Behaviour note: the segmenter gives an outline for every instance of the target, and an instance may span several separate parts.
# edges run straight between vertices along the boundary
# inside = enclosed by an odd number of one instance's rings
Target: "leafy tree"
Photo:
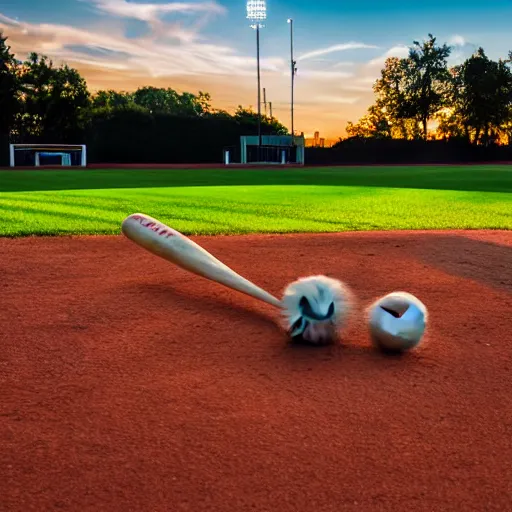
[[[145,108],[151,113],[164,112],[168,113],[173,111],[178,102],[178,94],[174,91],[170,89],[166,89],[149,86],[138,88],[133,95],[133,100],[136,104]]]
[[[223,109],[212,109],[208,112],[207,116],[219,119],[231,120],[233,117],[229,112]]]
[[[45,141],[69,142],[79,136],[83,125],[83,116],[90,105],[90,97],[85,81],[76,70],[65,65],[58,68],[54,67],[52,61],[45,56],[40,56],[36,53],[31,53],[27,61],[23,63],[20,80],[23,94],[22,109],[18,119],[18,126],[21,133],[25,138],[40,138]]]
[[[454,114],[463,127],[464,133],[467,139],[475,143],[481,142],[487,144],[495,137],[500,129],[509,119],[512,102],[512,73],[505,60],[493,61],[488,58],[483,49],[479,48],[475,53],[462,64],[453,68],[452,72],[453,76],[451,86],[450,96]]]
[[[207,114],[211,111],[211,97],[209,93],[200,92],[196,95],[189,93],[182,93],[180,97],[180,104],[183,111],[187,113],[189,112],[199,116]]]
[[[499,137],[501,142],[508,145],[512,145],[512,107],[507,108],[507,114],[506,119],[503,124],[499,127],[498,131]]]
[[[10,53],[10,47],[6,44],[7,39],[0,30],[0,137],[7,140],[13,127],[15,117],[18,112],[20,107],[18,90],[19,86],[18,81],[18,64],[14,55]]]
[[[415,41],[409,51],[409,61],[407,86],[404,107],[406,117],[415,118],[421,123],[423,137],[426,141],[428,135],[427,128],[428,122],[446,103],[446,93],[449,85],[450,75],[447,64],[447,60],[451,53],[451,47],[445,44],[441,46],[436,44],[436,38],[430,33],[429,38],[422,43]]]
[[[182,116],[200,116],[210,112],[210,95],[206,93],[201,92],[197,95],[186,92],[180,94],[176,91],[170,88],[158,88],[150,86],[145,86],[137,90],[133,95],[133,99],[136,104],[142,106],[153,113],[167,113]]]
[[[349,122],[347,125],[346,130],[348,137],[371,138],[377,138],[384,139],[391,138],[391,125],[382,108],[380,108],[376,105],[371,105],[368,109],[366,114],[355,124]]]
[[[109,109],[115,109],[126,108],[134,104],[133,97],[130,93],[120,91],[108,90],[99,90],[92,98],[92,107],[96,109],[100,108]]]
[[[384,67],[381,71],[381,77],[374,83],[373,90],[377,96],[376,107],[384,113],[392,127],[392,133],[395,138],[401,138],[406,139],[415,137],[408,125],[407,121],[411,116],[408,110],[409,101],[408,94],[410,94],[412,73],[411,68],[412,64],[410,60],[403,58],[391,57],[386,59]]]
[[[258,122],[258,113],[253,111],[251,108],[245,108],[239,105],[234,113],[233,118],[239,123],[251,128],[256,129]],[[264,134],[287,135],[289,130],[274,117],[272,117],[261,115],[261,123],[262,133]]]
[[[411,139],[428,138],[428,120],[435,119],[447,103],[450,84],[450,74],[447,64],[447,60],[451,52],[451,48],[445,44],[441,46],[437,44],[436,38],[430,33],[428,39],[421,43],[415,40],[409,50],[409,54],[406,58],[391,57],[387,58],[380,77],[375,82],[373,88],[376,97],[375,108],[380,111],[387,121],[392,138]],[[372,116],[367,114],[357,125],[349,124],[347,128],[351,134],[355,130],[367,131]],[[442,129],[446,126],[446,122],[443,118],[444,123]]]
[[[54,78],[51,90],[51,99],[47,113],[45,131],[45,136],[51,140],[59,140],[71,142],[76,139],[79,135],[83,126],[83,119],[90,105],[90,95],[85,81],[76,70],[65,65],[57,69]]]
[[[436,131],[437,138],[448,139],[458,138],[459,139],[467,139],[464,127],[459,116],[456,113],[453,108],[446,107],[442,109],[436,114],[435,118],[438,123]]]
[[[391,126],[391,133],[394,138],[408,139],[421,137],[427,140],[428,128],[428,123],[445,104],[446,94],[450,77],[447,65],[447,60],[452,50],[446,45],[440,46],[436,45],[436,38],[429,34],[429,39],[422,43],[414,41],[406,58],[391,57],[386,60],[379,79],[375,82],[373,89],[377,97],[376,107],[384,112]]]

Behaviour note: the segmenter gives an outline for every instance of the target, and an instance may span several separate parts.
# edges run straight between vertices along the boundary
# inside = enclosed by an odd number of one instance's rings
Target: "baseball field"
[[[285,169],[140,169],[0,171],[0,438],[0,510],[13,511],[260,512],[361,512],[504,511],[512,509],[512,165],[361,167]],[[122,220],[131,213],[144,212],[188,235],[236,271],[279,297],[285,285],[301,276],[324,274],[343,280],[356,295],[358,312],[339,345],[319,347],[291,344],[278,325],[277,312],[270,306],[191,274],[139,248],[119,233]],[[363,310],[373,299],[398,289],[420,297],[430,311],[427,332],[421,347],[402,356],[385,356],[371,346]]]
[[[61,171],[10,171],[0,173],[0,234],[8,236],[70,234],[118,234],[123,217],[135,211],[152,212],[152,216],[171,222],[175,228],[189,234],[226,234],[357,231],[361,230],[434,229],[512,229],[511,205],[512,175],[511,166],[486,166],[408,167],[357,167],[349,168],[273,169],[112,169],[65,172]]]

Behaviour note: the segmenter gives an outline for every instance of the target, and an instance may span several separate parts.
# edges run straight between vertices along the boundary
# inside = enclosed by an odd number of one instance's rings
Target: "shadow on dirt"
[[[427,264],[454,276],[476,281],[499,290],[512,294],[512,247],[488,241],[482,241],[463,236],[446,235],[424,236],[421,244],[410,248],[417,258]]]

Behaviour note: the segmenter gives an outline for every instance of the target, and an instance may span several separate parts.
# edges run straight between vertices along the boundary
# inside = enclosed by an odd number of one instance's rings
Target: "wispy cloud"
[[[346,91],[360,92],[367,93],[372,93],[372,86],[375,80],[374,78],[371,78],[371,82],[369,81],[366,82],[362,81],[353,83],[343,84],[342,84],[341,88]]]
[[[13,27],[20,26],[20,22],[16,19],[13,19],[6,16],[1,13],[0,14],[0,22],[4,25],[9,27]]]
[[[8,29],[13,49],[20,53],[27,53],[35,48],[56,60],[77,64],[83,63],[92,64],[107,68],[119,69],[121,65],[133,70],[134,74],[148,75],[152,77],[186,75],[252,75],[256,59],[238,53],[231,47],[206,42],[186,41],[178,37],[174,44],[170,41],[162,42],[148,37],[132,39],[120,35],[55,24],[36,24],[24,23],[2,16],[0,16],[0,29]],[[271,57],[261,59],[262,70],[277,71],[283,69],[284,59]],[[170,26],[169,37],[176,35]],[[103,51],[90,52],[98,49]]]
[[[350,72],[337,71],[323,70],[301,70],[303,71],[298,70],[297,76],[302,77],[317,79],[334,79],[349,78],[355,75]]]
[[[375,82],[375,78],[371,76],[363,76],[365,77],[361,77],[356,81],[363,84],[367,84],[371,85]]]
[[[123,18],[146,22],[151,30],[151,37],[158,38],[169,36],[176,38],[184,42],[192,42],[198,38],[200,30],[215,16],[227,13],[226,8],[215,1],[201,2],[179,2],[155,3],[145,3],[129,2],[125,0],[82,0],[92,4],[94,8],[103,13],[109,14],[116,18]],[[189,28],[183,28],[183,16],[193,20],[193,26]],[[172,15],[174,19],[171,23],[162,20],[163,16]]]
[[[305,53],[298,57],[297,61],[303,61],[309,59],[311,59],[329,54],[343,51],[359,49],[371,49],[378,48],[377,46],[369,45],[364,43],[354,42],[348,42],[350,43],[339,44],[315,50]]]
[[[392,57],[399,57],[397,58],[407,57],[409,53],[409,47],[404,45],[397,45],[392,47],[383,54],[375,58],[370,60],[367,64],[368,67],[376,67],[381,68],[384,64],[387,58]]]
[[[157,4],[159,3],[141,3],[129,2],[126,0],[91,0],[91,2],[98,9],[107,13],[122,17],[131,18],[149,22],[157,20],[162,14],[173,13],[188,14],[209,12],[207,13],[223,14],[226,12],[226,8],[215,2],[172,2]]]
[[[353,104],[357,102],[361,98],[357,97],[335,96],[329,96],[323,95],[318,97],[317,95],[316,100],[322,103],[339,104]]]
[[[342,61],[332,65],[331,69],[336,69],[349,67],[353,67],[355,64],[355,62],[349,61]]]

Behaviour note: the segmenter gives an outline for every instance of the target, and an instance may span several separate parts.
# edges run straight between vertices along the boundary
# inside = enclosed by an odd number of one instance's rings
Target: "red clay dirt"
[[[1,268],[0,351],[0,511],[210,512],[471,511],[512,511],[512,231],[457,233],[356,233],[348,234],[195,238],[200,244],[241,273],[275,294],[298,276],[323,273],[346,280],[364,306],[379,295],[402,289],[418,295],[429,307],[431,322],[425,344],[417,351],[399,358],[381,355],[371,347],[362,319],[349,328],[342,345],[316,348],[290,345],[277,326],[277,312],[270,306],[190,274],[141,249],[123,237],[0,239]]]

